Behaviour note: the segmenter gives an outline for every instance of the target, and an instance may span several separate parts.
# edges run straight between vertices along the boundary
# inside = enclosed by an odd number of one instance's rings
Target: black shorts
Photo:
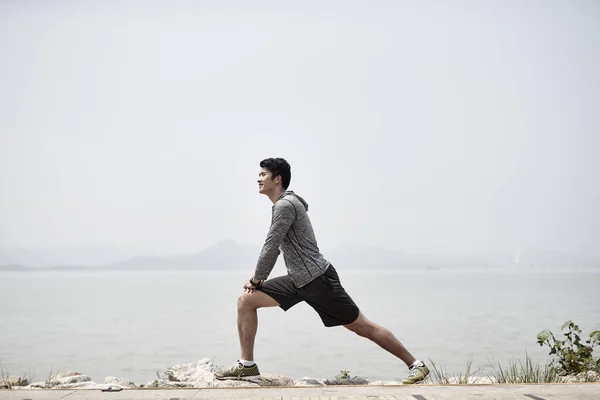
[[[297,288],[289,275],[282,276],[267,280],[258,289],[271,297],[279,303],[281,308],[286,311],[299,302],[304,301],[314,309],[319,315],[323,323],[326,327],[330,327],[349,324],[355,321],[359,315],[359,309],[357,306],[342,286],[337,272],[331,264],[324,274],[315,279],[301,288]]]

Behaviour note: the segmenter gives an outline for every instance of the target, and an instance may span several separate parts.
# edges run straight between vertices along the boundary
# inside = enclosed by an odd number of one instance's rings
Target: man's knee
[[[252,298],[250,293],[243,293],[239,296],[237,305],[238,307],[238,311],[245,311],[254,310],[258,308],[253,303]]]
[[[257,310],[257,308],[274,306],[279,304],[269,297],[263,293],[258,291],[253,292],[255,293],[249,293],[245,292],[240,295],[238,299],[238,311],[248,311]]]
[[[257,310],[258,308],[267,307],[273,307],[281,305],[277,301],[270,296],[261,291],[257,291],[250,293],[245,292],[240,295],[238,299],[238,312]]]

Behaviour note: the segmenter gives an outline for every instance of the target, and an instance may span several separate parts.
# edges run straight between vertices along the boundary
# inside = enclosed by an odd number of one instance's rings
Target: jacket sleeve
[[[256,266],[254,278],[258,280],[266,280],[271,272],[276,262],[280,252],[279,248],[290,228],[296,218],[296,212],[292,203],[284,198],[276,202],[274,207],[271,225]]]

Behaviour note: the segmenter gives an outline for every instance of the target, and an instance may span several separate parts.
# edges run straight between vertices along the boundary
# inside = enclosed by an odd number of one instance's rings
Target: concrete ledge
[[[402,385],[394,386],[384,385],[292,387],[228,388],[149,389],[125,389],[119,392],[104,392],[92,389],[68,390],[63,389],[49,390],[42,389],[32,390],[0,390],[0,400],[97,400],[154,399],[177,400],[199,399],[250,400],[462,400],[466,399],[527,400],[600,400],[600,383],[573,383],[571,384],[524,384],[520,385],[508,384],[482,385]]]

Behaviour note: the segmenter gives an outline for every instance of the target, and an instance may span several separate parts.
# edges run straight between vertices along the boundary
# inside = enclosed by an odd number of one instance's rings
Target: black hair
[[[275,178],[277,176],[281,176],[282,184],[283,188],[287,189],[290,183],[291,177],[291,166],[285,159],[281,158],[266,158],[259,163],[260,167],[265,169],[272,173],[272,178]]]

